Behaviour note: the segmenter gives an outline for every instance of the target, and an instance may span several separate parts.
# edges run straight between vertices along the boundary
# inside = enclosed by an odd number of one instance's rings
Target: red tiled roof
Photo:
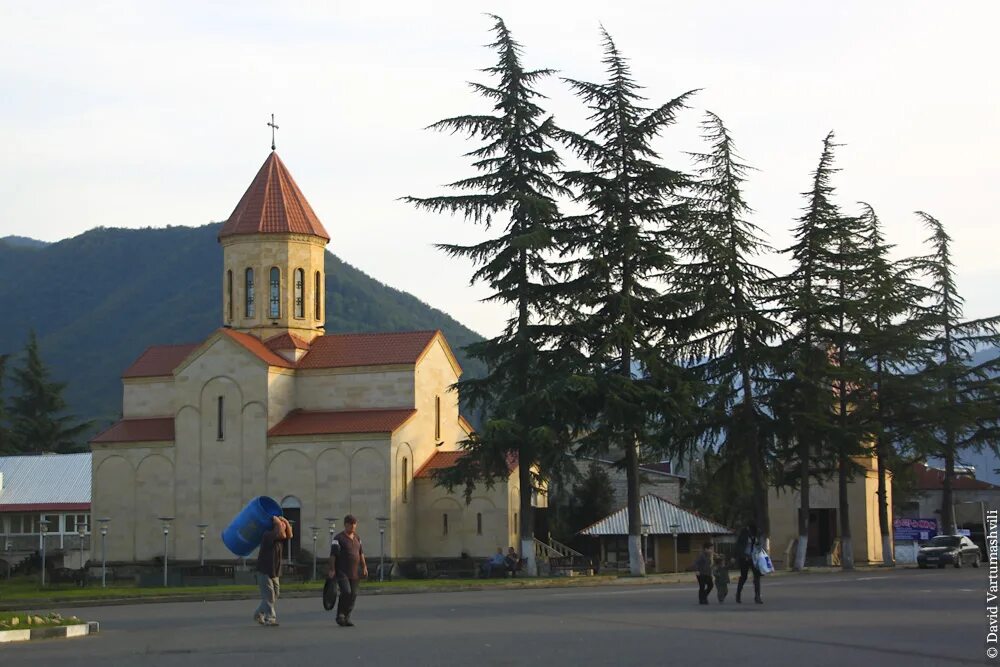
[[[310,344],[301,338],[291,333],[283,333],[275,336],[264,341],[264,345],[273,351],[295,349],[307,350],[310,348]]]
[[[411,332],[341,334],[333,334],[317,337],[311,342],[310,351],[297,363],[300,369],[402,364],[414,364],[427,348],[438,331],[417,331]]]
[[[174,441],[174,420],[171,416],[166,418],[130,419],[124,419],[119,421],[93,438],[90,442],[97,443],[165,441]]]
[[[25,512],[48,511],[88,511],[92,508],[90,503],[38,503],[10,504],[0,503],[0,512]]]
[[[376,409],[345,411],[312,411],[294,410],[268,431],[268,436],[291,436],[360,433],[392,433],[416,413],[415,409],[403,408],[399,409]]]
[[[201,344],[193,344],[169,345],[159,345],[150,347],[124,371],[122,378],[156,377],[172,375],[174,369],[192,352]]]
[[[433,478],[436,471],[443,469],[448,469],[454,467],[458,462],[467,453],[463,450],[456,450],[452,451],[438,451],[414,474],[414,478]],[[516,454],[507,455],[507,463],[508,471],[512,473],[516,468],[518,464],[518,458]]]
[[[330,237],[276,152],[271,152],[231,215],[219,232],[219,238],[233,235],[267,233],[296,233],[317,236],[329,241]]]
[[[943,485],[944,471],[940,469],[930,467],[923,463],[917,462],[912,465],[916,479],[916,488],[920,490],[941,490]],[[985,490],[1000,489],[1000,487],[984,481],[978,480],[967,475],[956,475],[952,480],[952,489],[957,490]]]
[[[252,335],[230,329],[219,329],[223,334],[227,336],[244,347],[256,356],[271,366],[275,366],[287,368],[292,368],[296,365],[270,349],[259,339]]]

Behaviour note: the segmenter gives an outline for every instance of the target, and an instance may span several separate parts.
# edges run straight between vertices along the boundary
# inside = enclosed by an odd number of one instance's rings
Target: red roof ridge
[[[172,375],[175,368],[189,355],[201,345],[201,343],[182,343],[180,344],[169,344],[149,345],[122,373],[121,378],[160,377]]]
[[[331,434],[364,433],[393,433],[417,413],[414,408],[401,407],[399,408],[372,408],[328,411],[324,410],[310,411],[295,409],[286,414],[280,421],[268,430],[268,436],[274,437]]]
[[[168,441],[174,441],[174,417],[152,417],[150,418],[125,418],[121,419],[91,438],[90,442],[95,443]]]
[[[227,328],[220,328],[218,332],[229,337],[270,366],[274,366],[286,368],[294,368],[295,364],[282,357],[270,349],[258,338],[250,334]]]
[[[289,349],[277,346],[284,344],[286,339],[292,348],[308,350],[310,347],[310,343],[293,333],[289,332],[285,332],[271,337],[263,341],[264,345],[273,350],[282,349]]]

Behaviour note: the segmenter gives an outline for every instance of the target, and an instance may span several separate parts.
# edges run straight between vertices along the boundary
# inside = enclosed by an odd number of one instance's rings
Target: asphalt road
[[[82,639],[34,641],[0,647],[0,663],[5,667],[74,665],[220,667],[339,665],[459,665],[477,667],[500,665],[643,665],[739,665],[745,667],[780,665],[826,666],[865,665],[923,667],[985,663],[985,604],[986,568],[950,570],[901,570],[788,576],[764,581],[764,605],[733,603],[734,582],[725,605],[698,606],[694,584],[366,596],[359,596],[354,629],[335,626],[333,613],[323,611],[319,599],[279,599],[279,628],[265,628],[252,623],[253,601],[152,604],[65,610],[86,619],[101,621],[101,634]]]

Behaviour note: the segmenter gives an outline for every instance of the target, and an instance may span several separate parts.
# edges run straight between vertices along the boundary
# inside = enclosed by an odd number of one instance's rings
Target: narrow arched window
[[[443,517],[443,535],[448,535],[448,531],[449,527],[448,522],[448,514],[444,512]]]
[[[280,270],[276,267],[270,268],[269,287],[269,318],[275,319],[280,317]]]
[[[301,269],[296,269],[294,273],[294,316],[297,318],[304,318],[304,271]]]
[[[220,395],[217,399],[217,440],[225,440],[224,417],[224,397]]]
[[[251,268],[247,268],[245,272],[245,317],[252,318],[255,316],[255,297],[254,270]]]
[[[434,436],[435,440],[441,440],[441,418],[440,397],[435,395],[435,425]]]
[[[401,492],[402,502],[406,503],[408,500],[408,459],[404,457],[402,460],[402,466],[401,470],[402,478],[402,485]]]
[[[227,324],[233,321],[233,274],[232,270],[227,270],[226,295],[226,302]]]
[[[477,513],[477,535],[483,535],[483,528],[482,513]]]
[[[322,299],[323,293],[321,272],[316,270],[314,278],[314,307],[315,311],[314,316],[316,320],[322,320]]]

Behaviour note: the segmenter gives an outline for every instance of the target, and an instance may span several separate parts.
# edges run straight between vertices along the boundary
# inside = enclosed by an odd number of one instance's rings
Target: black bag
[[[337,599],[339,590],[336,580],[333,578],[326,578],[323,590],[323,608],[328,611],[333,609],[337,604]]]

